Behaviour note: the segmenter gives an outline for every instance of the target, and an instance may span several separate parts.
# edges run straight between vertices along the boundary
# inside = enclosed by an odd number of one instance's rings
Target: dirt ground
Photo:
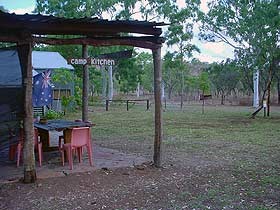
[[[257,175],[249,171],[237,170],[229,165],[223,163],[222,158],[218,161],[211,160],[199,157],[190,157],[183,159],[176,163],[171,160],[178,158],[173,156],[169,162],[164,164],[162,168],[155,168],[148,162],[139,166],[111,170],[106,168],[91,172],[70,174],[63,177],[50,178],[38,180],[35,184],[24,184],[18,183],[4,184],[0,186],[0,209],[100,209],[279,209],[280,203],[280,199],[279,187],[275,186],[270,187],[270,192],[258,191],[260,179]],[[263,206],[263,208],[256,208],[259,206]]]
[[[40,179],[34,184],[24,184],[16,182],[0,185],[0,209],[14,210],[19,209],[120,209],[128,210],[155,209],[169,210],[180,209],[202,210],[206,209],[225,210],[229,209],[260,210],[280,210],[280,151],[280,141],[279,134],[280,112],[270,119],[264,119],[250,120],[240,108],[231,109],[224,113],[222,109],[207,110],[205,116],[195,113],[196,109],[192,110],[188,107],[189,112],[164,112],[164,141],[162,147],[162,168],[156,168],[149,162],[136,166],[113,169],[105,168],[89,172],[68,174],[63,177]],[[152,116],[142,111],[137,112],[125,112],[119,113],[107,113],[95,114],[95,119],[99,122],[94,132],[95,143],[101,146],[141,155],[148,160],[152,160],[153,149],[152,144],[153,137],[150,133],[154,129],[149,127],[153,122]],[[133,114],[138,116],[133,118]]]

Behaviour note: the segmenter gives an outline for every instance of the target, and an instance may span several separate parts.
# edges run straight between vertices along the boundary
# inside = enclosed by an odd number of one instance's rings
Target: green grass
[[[280,107],[273,107],[271,117],[263,118],[262,113],[255,119],[250,119],[250,113],[254,112],[252,108],[236,106],[207,106],[203,115],[200,106],[185,106],[183,110],[173,106],[163,112],[163,129],[162,156],[164,165],[171,164],[179,168],[200,166],[205,168],[193,182],[202,183],[203,179],[211,182],[211,189],[192,192],[187,188],[177,197],[180,202],[176,203],[177,207],[182,200],[189,199],[188,206],[197,209],[224,209],[269,209],[280,209],[280,161]],[[103,107],[92,107],[94,111],[90,113],[90,118],[96,125],[92,130],[94,141],[98,144],[130,153],[137,153],[151,158],[153,150],[154,122],[154,110],[146,111],[144,106],[132,106],[128,112],[124,106],[114,106],[106,113]],[[79,118],[80,112],[67,117],[72,119]]]

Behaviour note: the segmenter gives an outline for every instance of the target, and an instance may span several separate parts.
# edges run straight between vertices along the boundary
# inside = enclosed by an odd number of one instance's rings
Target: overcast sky
[[[207,62],[211,63],[216,61],[219,62],[226,59],[227,58],[232,58],[233,56],[233,48],[232,48],[224,43],[220,42],[221,43],[211,43],[199,40],[197,35],[199,31],[197,24],[194,28],[194,37],[192,41],[196,46],[198,46],[201,51],[201,53],[195,53],[194,57],[198,58],[199,60],[203,62]],[[2,6],[10,12],[13,12],[17,14],[31,13],[34,9],[35,5],[35,0],[0,0],[0,5]],[[201,0],[201,10],[205,12],[208,8],[207,7],[207,0]],[[184,0],[177,0],[179,6],[184,6]]]

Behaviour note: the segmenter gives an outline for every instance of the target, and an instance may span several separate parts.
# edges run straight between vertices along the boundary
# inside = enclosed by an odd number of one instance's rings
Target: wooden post
[[[127,99],[126,104],[127,111],[129,111],[129,99],[128,101]]]
[[[32,94],[32,46],[31,42],[18,45],[18,53],[21,67],[22,71],[22,80],[23,86],[24,104],[23,103],[24,110],[23,117],[24,139],[23,155],[24,161],[23,159],[24,165],[24,180],[23,178],[24,183],[32,183],[36,181],[35,157],[34,152],[34,136],[33,117]],[[25,33],[26,38],[25,40],[31,39],[31,35],[26,35]]]
[[[147,100],[146,104],[147,102],[147,110],[149,110],[149,100]]]
[[[109,104],[109,100],[106,100],[106,111],[108,111]]]
[[[88,121],[88,103],[89,85],[89,74],[88,65],[84,65],[83,68],[83,87],[82,104],[82,120],[84,121]],[[87,45],[83,45],[82,50],[83,58],[88,58],[88,49]]]
[[[161,65],[161,48],[159,48],[152,51],[153,53],[154,73],[154,89],[155,109],[155,127],[154,148],[154,154],[153,158],[154,160],[154,164],[157,168],[161,166],[161,151],[162,131],[162,112],[161,91],[162,72]]]

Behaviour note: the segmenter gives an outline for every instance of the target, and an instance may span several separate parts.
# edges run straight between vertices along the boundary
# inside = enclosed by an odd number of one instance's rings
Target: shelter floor
[[[59,151],[47,152],[43,152],[43,160],[42,167],[39,167],[37,158],[37,154],[35,154],[36,160],[36,165],[37,177],[40,178],[56,177],[65,176],[71,173],[86,172],[95,170],[100,169],[108,170],[112,168],[131,167],[135,165],[139,165],[143,163],[149,161],[145,158],[134,154],[126,154],[116,150],[107,148],[101,147],[97,145],[93,144],[93,159],[94,165],[92,168],[89,164],[87,152],[85,151],[83,155],[83,159],[81,163],[78,163],[78,159],[75,155],[74,160],[74,165],[73,170],[69,170],[69,166],[67,161],[65,162],[65,166],[62,166],[61,158],[61,154]],[[16,168],[16,161],[8,161],[8,153],[9,152],[5,151],[0,153],[0,183],[16,181],[23,177],[23,164],[21,163],[20,167]],[[59,133],[54,131],[51,135],[51,144],[56,145]]]

